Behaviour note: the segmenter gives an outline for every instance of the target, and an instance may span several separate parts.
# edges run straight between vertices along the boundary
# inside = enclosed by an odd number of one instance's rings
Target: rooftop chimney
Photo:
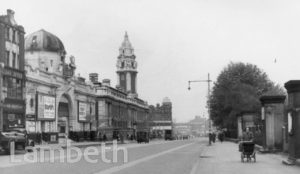
[[[7,15],[10,21],[13,25],[16,25],[17,24],[14,18],[14,16],[15,12],[13,10],[9,9],[7,9]]]
[[[90,73],[89,76],[89,80],[93,83],[98,83],[98,73]]]
[[[106,86],[110,87],[110,79],[103,79],[102,82],[103,85]]]

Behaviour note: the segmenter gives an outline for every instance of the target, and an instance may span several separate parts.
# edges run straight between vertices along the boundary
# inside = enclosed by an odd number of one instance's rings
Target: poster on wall
[[[55,97],[47,95],[39,94],[38,97],[38,119],[51,120],[55,120],[55,113],[56,109],[55,104]]]
[[[35,105],[36,107],[35,100],[35,94],[27,94],[26,97],[26,115],[35,115],[35,110],[36,112]]]
[[[88,121],[87,118],[87,104],[83,102],[78,101],[78,120],[84,122]]]

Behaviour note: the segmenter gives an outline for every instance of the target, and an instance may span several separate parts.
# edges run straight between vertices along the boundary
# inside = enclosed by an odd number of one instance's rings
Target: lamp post
[[[210,101],[209,103],[210,95],[210,82],[211,84],[212,80],[210,80],[210,75],[208,72],[208,76],[207,80],[194,80],[188,81],[188,90],[191,90],[191,83],[206,82],[208,86],[207,102],[208,108],[208,113],[209,117],[208,119],[209,133],[211,130],[211,121],[210,106]],[[211,140],[210,142],[211,139],[209,137],[209,144],[211,144]]]

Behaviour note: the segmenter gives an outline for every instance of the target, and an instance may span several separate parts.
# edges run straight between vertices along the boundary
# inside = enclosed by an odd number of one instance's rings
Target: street
[[[255,173],[285,173],[294,174],[299,173],[300,167],[296,166],[288,167],[281,164],[281,158],[275,155],[266,155],[258,154],[256,163],[240,163],[239,153],[237,149],[237,144],[229,142],[222,143],[218,142],[209,147],[207,144],[207,139],[167,141],[154,141],[147,144],[138,144],[134,143],[130,144],[118,145],[120,147],[125,147],[128,151],[128,161],[124,163],[124,153],[118,150],[117,162],[112,162],[106,163],[99,155],[91,157],[91,159],[98,159],[97,163],[90,163],[83,158],[79,161],[74,163],[62,162],[58,161],[67,157],[55,156],[55,163],[49,162],[49,154],[45,156],[46,162],[39,162],[31,163],[25,162],[11,163],[8,156],[0,156],[0,166],[1,174],[26,173],[40,173],[51,174],[55,173],[90,174],[107,174],[111,173],[124,174],[157,174],[161,173],[166,174],[201,174],[205,173],[209,174],[214,173],[253,173],[255,169]],[[107,160],[112,160],[114,151],[108,150],[105,154]],[[25,155],[18,155],[15,159],[20,159]],[[77,155],[72,152],[72,159],[76,158]],[[81,152],[85,149],[81,147]],[[101,149],[99,146],[97,149]],[[82,155],[86,156],[87,154]]]

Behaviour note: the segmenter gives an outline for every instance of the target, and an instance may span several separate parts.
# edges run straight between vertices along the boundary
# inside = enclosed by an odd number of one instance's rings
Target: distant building
[[[191,134],[195,136],[202,136],[206,134],[207,132],[207,128],[208,120],[204,117],[199,116],[195,116],[195,118],[193,120],[189,121],[190,128],[191,130]]]
[[[25,98],[24,94],[25,86],[24,58],[24,36],[25,32],[23,27],[17,24],[14,18],[14,11],[9,9],[8,9],[6,15],[0,16],[0,58],[1,68],[0,76],[1,80],[0,95],[0,129],[5,131],[14,129],[19,128],[25,128]]]
[[[179,139],[183,137],[183,136],[187,136],[191,135],[191,125],[187,122],[185,123],[174,123],[173,126],[173,133],[175,138]]]
[[[154,139],[155,138],[164,138],[165,131],[168,130],[172,130],[172,103],[169,98],[167,98],[167,97],[163,99],[162,105],[157,104],[157,106],[150,106],[149,121],[150,126],[151,124],[151,133]]]
[[[207,134],[208,132],[208,119],[204,117],[199,116],[195,116],[195,118],[187,122],[183,123],[174,123],[173,126],[174,132],[174,136],[179,138],[183,136],[190,135],[197,136],[203,136]]]

